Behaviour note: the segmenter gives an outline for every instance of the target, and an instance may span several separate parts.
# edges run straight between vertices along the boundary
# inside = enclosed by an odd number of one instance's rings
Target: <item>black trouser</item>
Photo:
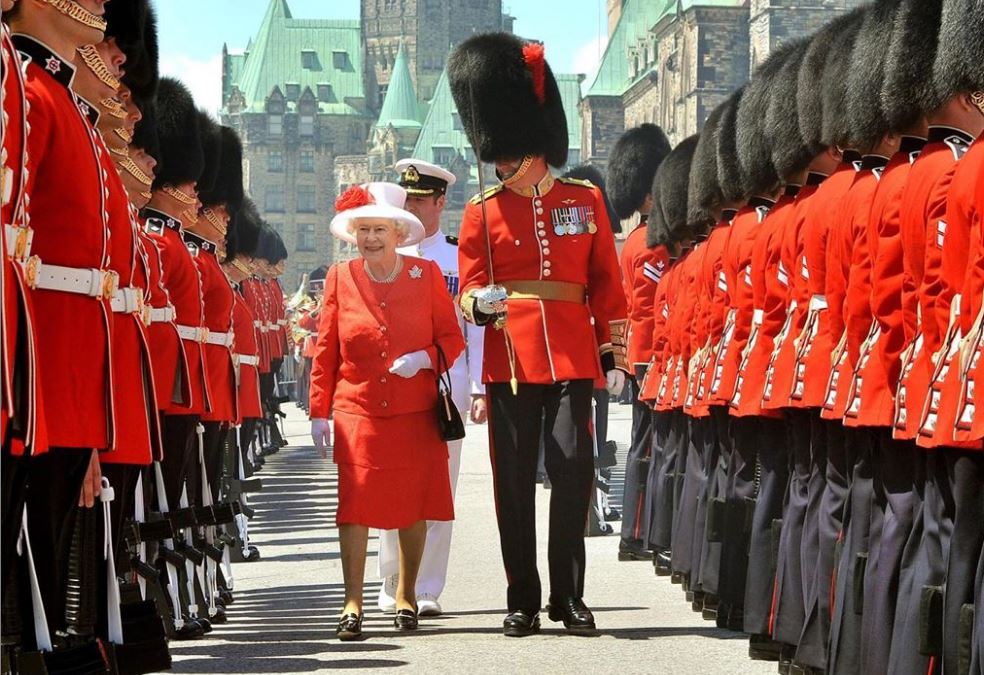
[[[223,451],[228,430],[225,424],[218,422],[204,422],[203,449],[204,462],[212,503],[217,503],[223,470]],[[202,490],[201,479],[195,487],[195,491],[199,496],[199,504],[204,504],[204,494]]]
[[[197,468],[198,463],[197,428],[199,421],[199,415],[165,415],[162,422],[164,453],[164,458],[161,463],[168,508],[173,511],[179,508],[179,501],[183,486],[187,480],[189,504],[194,503],[194,497],[197,493],[195,479],[198,473]]]
[[[838,542],[844,528],[845,510],[854,462],[854,446],[847,442],[842,424],[838,421],[820,419],[826,443],[826,466],[821,461],[822,454],[816,452],[812,453],[811,486],[816,474],[824,474],[824,485],[818,517],[817,554],[815,558],[804,559],[804,566],[814,565],[808,588],[805,623],[796,654],[795,661],[799,664],[822,670],[826,667],[831,613],[830,593],[836,561]]]
[[[493,383],[486,388],[489,401],[489,425],[496,505],[501,548],[508,581],[507,603],[510,611],[538,612],[541,605],[541,586],[536,563],[535,481],[541,432],[544,441],[546,469],[551,481],[548,558],[552,599],[583,596],[585,558],[583,535],[593,483],[593,451],[590,425],[592,381],[585,379],[547,385],[520,383],[517,394],[513,394],[509,383]]]
[[[639,391],[638,377],[640,373],[637,369],[637,377],[628,379],[628,385],[631,389],[632,401],[632,434],[625,467],[621,532],[621,547],[639,550],[648,549],[648,538],[644,525],[644,509],[646,502],[646,491],[652,448],[652,411],[638,399]]]
[[[121,542],[122,527],[125,522],[133,520],[133,509],[137,479],[143,467],[135,465],[102,463],[101,468],[103,477],[107,478],[114,493],[114,499],[110,503],[110,510],[114,550],[118,565],[124,552]]]
[[[710,511],[722,517],[726,517],[729,500],[729,493],[732,485],[733,445],[731,430],[732,421],[726,406],[715,406],[710,409],[710,424],[713,431],[715,445],[706,469],[708,476],[706,513]],[[706,526],[702,540],[702,554],[699,581],[703,590],[708,593],[721,595],[724,539],[716,536],[711,542]],[[725,528],[722,533],[726,538],[731,533],[729,528]]]
[[[750,540],[751,524],[747,513],[754,509],[757,488],[758,444],[760,440],[760,418],[754,417],[730,419],[729,432],[731,455],[727,465],[728,470],[725,508],[726,516],[721,554],[718,589],[721,602],[734,610],[743,608],[745,595]]]
[[[957,674],[960,658],[966,658],[966,652],[961,650],[961,637],[965,635],[961,625],[961,613],[963,605],[973,605],[976,570],[984,541],[984,455],[978,452],[970,452],[946,448],[945,453],[948,474],[952,488],[955,508],[953,527],[948,556],[945,591],[943,636],[944,640],[943,667],[946,675]]]
[[[238,432],[237,447],[243,466],[243,477],[248,478],[252,476],[253,472],[253,468],[249,458],[249,448],[256,435],[259,420],[256,418],[247,418],[242,421]],[[234,465],[231,468],[231,476],[235,479],[239,479],[238,466]]]
[[[673,520],[674,490],[678,444],[685,436],[680,434],[680,425],[676,424],[675,414],[670,411],[653,411],[652,416],[652,459],[650,463],[647,491],[647,503],[646,510],[649,521],[648,536],[650,547],[666,551],[670,549]]]
[[[834,589],[834,603],[828,659],[828,671],[834,673],[854,673],[860,671],[862,645],[861,634],[861,621],[863,609],[863,578],[869,552],[869,541],[873,495],[873,477],[872,460],[874,437],[871,429],[859,428],[844,428],[846,442],[855,447],[855,460],[847,503],[841,554],[838,562]]]
[[[789,469],[787,447],[786,422],[780,419],[753,417],[757,427],[748,426],[736,429],[735,440],[736,451],[745,454],[747,445],[754,444],[758,450],[758,488],[749,541],[748,560],[744,604],[744,629],[748,634],[768,634],[773,587],[776,572],[774,522],[782,516],[783,499],[787,488]]]
[[[808,505],[811,473],[811,439],[816,435],[812,427],[819,424],[816,411],[793,409],[787,411],[788,457],[792,462],[783,512],[777,563],[773,639],[791,645],[796,645],[802,631],[805,617],[803,590],[803,567],[801,557],[801,549]]]
[[[11,456],[6,441],[0,458],[0,482],[2,482],[2,502],[0,502],[0,514],[2,514],[2,538],[0,542],[0,570],[2,574],[2,591],[0,597],[3,601],[3,635],[19,633],[20,612],[14,595],[17,582],[15,573],[16,547],[21,529],[23,507],[27,494],[27,483],[30,458]]]
[[[887,672],[899,586],[899,575],[904,548],[911,532],[915,515],[921,504],[920,496],[913,483],[923,471],[916,471],[916,466],[923,463],[923,454],[913,442],[892,439],[892,429],[886,427],[874,430],[876,438],[874,496],[871,530],[880,532],[876,542],[872,533],[864,586],[864,611],[862,621],[862,639],[865,645],[862,655],[862,667],[865,672]]]
[[[711,495],[712,480],[717,468],[719,453],[718,428],[710,416],[701,418],[704,429],[704,437],[702,445],[701,470],[697,500],[697,506],[693,523],[693,534],[691,572],[691,587],[706,592],[713,590],[704,588],[704,560],[708,553],[709,543],[706,536],[707,508]]]
[[[694,535],[701,490],[704,477],[705,445],[709,422],[708,418],[696,418],[684,417],[688,422],[689,431],[684,466],[680,466],[681,460],[678,456],[677,469],[683,474],[678,507],[674,509],[674,516],[671,546],[671,563],[673,571],[691,576],[691,589],[696,584],[699,570],[693,568],[694,552]]]
[[[65,627],[66,623],[65,615],[71,545],[76,517],[80,511],[78,505],[81,488],[91,457],[90,449],[51,447],[46,454],[30,458],[26,501],[33,556],[49,627],[52,633]],[[30,592],[25,574],[22,592]],[[21,603],[21,607],[31,607],[29,601]],[[24,643],[33,644],[33,636]]]

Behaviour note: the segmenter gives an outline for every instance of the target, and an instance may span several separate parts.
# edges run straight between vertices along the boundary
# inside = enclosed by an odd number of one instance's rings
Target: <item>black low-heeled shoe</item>
[[[398,609],[394,618],[394,627],[399,631],[405,631],[416,630],[419,624],[417,612],[409,609]]]
[[[350,613],[340,616],[336,629],[336,636],[342,641],[348,641],[360,639],[362,636],[362,630],[363,614]]]

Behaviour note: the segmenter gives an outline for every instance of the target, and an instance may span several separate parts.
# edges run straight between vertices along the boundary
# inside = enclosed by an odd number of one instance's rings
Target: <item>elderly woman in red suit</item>
[[[361,257],[333,266],[326,276],[319,332],[311,373],[310,408],[313,439],[325,458],[330,439],[329,413],[334,417],[334,460],[338,467],[338,502],[337,513],[345,588],[345,605],[336,631],[341,640],[361,637],[364,571],[369,528],[399,530],[400,569],[395,626],[399,631],[417,628],[415,580],[424,548],[427,520],[453,520],[453,506],[447,465],[448,453],[438,427],[436,370],[454,362],[465,346],[440,268],[433,262],[398,254],[397,247],[416,244],[425,236],[421,221],[403,209],[407,193],[395,184],[371,183],[351,188],[337,199],[332,235],[357,246]]]

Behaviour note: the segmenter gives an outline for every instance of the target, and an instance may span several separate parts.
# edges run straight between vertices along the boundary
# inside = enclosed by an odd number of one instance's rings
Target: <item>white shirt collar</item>
[[[435,233],[425,238],[418,245],[419,250],[424,250],[434,246],[445,239],[445,236],[442,230],[438,229]]]

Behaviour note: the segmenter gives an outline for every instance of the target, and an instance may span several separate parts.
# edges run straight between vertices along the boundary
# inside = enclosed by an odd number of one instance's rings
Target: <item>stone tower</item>
[[[425,101],[431,98],[451,47],[474,33],[502,30],[512,31],[512,18],[502,12],[502,0],[463,3],[458,0],[360,0],[360,18],[365,58],[367,91],[372,97],[370,104],[375,110],[381,105],[395,65],[401,42],[405,49],[411,75],[420,99]]]
[[[791,39],[810,34],[842,12],[862,4],[865,0],[751,0],[749,4],[749,19],[750,65],[752,70],[764,60],[773,49]]]

